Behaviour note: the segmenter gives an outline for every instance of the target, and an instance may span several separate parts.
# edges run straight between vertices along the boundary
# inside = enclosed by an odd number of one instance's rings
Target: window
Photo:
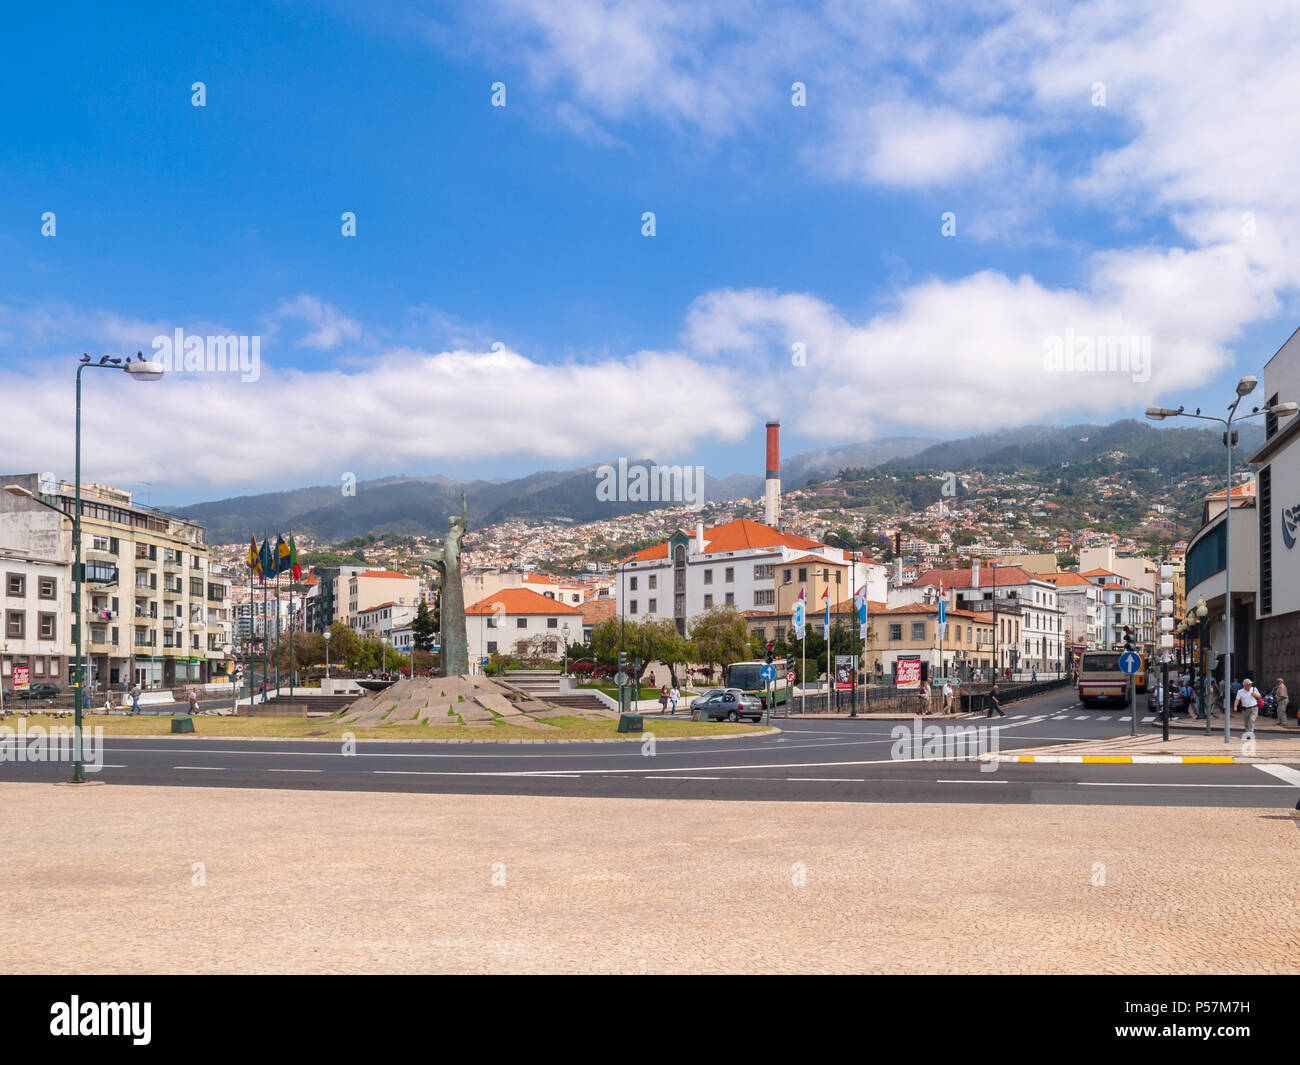
[[[707,569],[703,571],[703,583],[710,586],[713,582],[713,573],[712,569]]]
[[[635,615],[638,613],[638,600],[632,600],[629,604],[629,613]]]
[[[25,634],[25,613],[21,611],[7,611],[6,630],[6,636],[13,638],[24,638]]]
[[[8,596],[18,598],[25,598],[25,575],[16,573],[9,573],[7,576],[6,587]]]
[[[901,641],[902,637],[902,623],[891,623],[889,626],[889,641]]]
[[[735,600],[734,593],[728,591],[725,595],[725,605],[734,606]]]
[[[558,628],[558,619],[554,617],[549,617],[551,618],[547,618],[547,628]]]
[[[759,564],[754,566],[754,580],[765,580],[774,579],[775,573],[775,564]],[[789,572],[787,569],[786,574],[787,583],[789,578]]]
[[[706,609],[713,607],[713,596],[706,594],[704,597],[704,605]]]
[[[109,537],[96,535],[92,537],[91,549],[95,551],[106,552],[110,551],[109,544]]]
[[[57,598],[57,590],[56,579],[52,577],[40,577],[38,581],[38,594],[41,599],[53,599]]]
[[[43,640],[52,640],[56,638],[56,615],[52,613],[40,613],[38,616],[39,638]]]
[[[966,627],[966,641],[969,645],[972,639],[972,626],[968,624]]]
[[[517,629],[523,629],[527,627],[527,619],[524,617],[520,617],[516,619],[516,625]]]
[[[807,568],[803,567],[798,570],[798,579],[800,583],[805,583],[807,580]]]
[[[499,619],[496,615],[494,615],[487,618],[486,624],[488,628],[497,628]]]
[[[648,612],[653,613],[657,612],[657,598],[650,598],[648,605]]]
[[[786,629],[782,626],[775,627],[775,641],[784,641]]]
[[[772,589],[756,590],[754,594],[754,607],[770,605],[774,605],[775,599],[775,591]]]
[[[497,653],[498,645],[496,641],[489,641],[487,644],[487,650],[488,654],[493,654]]]
[[[926,622],[911,622],[911,640],[916,641],[926,639]]]
[[[189,582],[190,588],[190,595],[196,597],[203,597],[205,588],[203,579],[191,577]]]
[[[629,579],[629,591],[636,591],[638,587],[638,578],[634,576]]]
[[[787,584],[791,583],[791,579],[792,569],[786,568],[783,572],[783,583]]]
[[[734,567],[726,567],[724,571],[724,583],[734,583]]]

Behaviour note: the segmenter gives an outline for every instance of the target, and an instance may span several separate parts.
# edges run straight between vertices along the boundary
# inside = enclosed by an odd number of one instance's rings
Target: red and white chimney
[[[766,422],[766,461],[764,511],[764,520],[766,525],[775,528],[779,527],[780,509],[780,493],[779,420]]]

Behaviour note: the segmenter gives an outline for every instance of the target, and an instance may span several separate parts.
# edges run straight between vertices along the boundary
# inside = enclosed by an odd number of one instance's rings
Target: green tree
[[[693,650],[692,656],[697,662],[722,668],[729,662],[745,660],[751,651],[749,629],[743,617],[733,607],[714,607],[696,616],[691,623],[689,635]]]
[[[425,600],[421,600],[416,617],[412,623],[414,648],[425,653],[431,651],[434,644],[437,631]]]

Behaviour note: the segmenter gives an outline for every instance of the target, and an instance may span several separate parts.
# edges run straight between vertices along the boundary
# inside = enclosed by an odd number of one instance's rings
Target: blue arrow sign
[[[760,677],[765,682],[771,682],[775,680],[776,676],[776,671],[774,666],[770,664],[765,664],[760,671]]]
[[[1131,675],[1139,673],[1141,669],[1141,658],[1137,653],[1129,651],[1120,655],[1119,660],[1119,669],[1126,674]]]

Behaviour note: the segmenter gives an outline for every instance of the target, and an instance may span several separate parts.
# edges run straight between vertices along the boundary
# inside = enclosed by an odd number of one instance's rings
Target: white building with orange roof
[[[470,662],[477,663],[486,655],[515,653],[520,643],[535,644],[543,655],[560,659],[566,646],[583,642],[584,615],[580,607],[563,603],[529,588],[502,588],[466,608],[466,630]]]
[[[1106,649],[1104,594],[1102,586],[1080,574],[1071,572],[1040,573],[1041,578],[1055,585],[1058,604],[1062,611],[1066,647],[1080,647],[1086,650]]]
[[[420,584],[418,579],[395,571],[370,569],[361,571],[347,578],[347,615],[340,619],[350,624],[358,614],[382,603],[391,603],[402,606],[417,607],[420,599]]]
[[[679,529],[668,541],[636,553],[619,563],[614,591],[619,614],[629,619],[653,618],[671,620],[684,635],[692,618],[712,608],[730,606],[756,620],[759,614],[770,613],[777,628],[785,625],[801,587],[806,589],[808,618],[811,624],[821,607],[820,592],[827,587],[832,602],[851,597],[856,588],[866,583],[869,599],[885,599],[886,567],[862,555],[746,519],[738,519],[706,530],[700,522],[693,536]]]

